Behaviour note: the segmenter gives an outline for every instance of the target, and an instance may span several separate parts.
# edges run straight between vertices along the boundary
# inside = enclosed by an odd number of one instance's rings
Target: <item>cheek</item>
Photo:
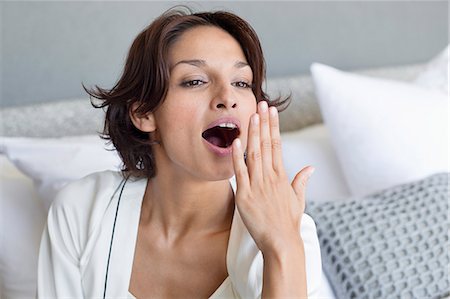
[[[250,121],[250,117],[257,112],[257,105],[256,98],[253,97],[252,101],[250,101],[250,104],[246,106],[246,107],[245,111],[248,122],[247,123]]]
[[[184,127],[189,120],[193,118],[196,114],[195,107],[192,105],[188,105],[188,103],[183,103],[183,100],[177,101],[166,100],[165,105],[161,107],[158,116],[159,116],[156,120],[158,125],[162,128],[162,127],[167,128],[175,128],[180,127],[180,128]]]
[[[241,124],[241,132],[240,137],[243,144],[245,148],[247,144],[248,135],[248,131],[250,123],[250,120],[251,116],[255,114],[257,110],[257,106],[255,98],[251,103],[252,104],[247,105],[243,111],[243,117],[244,123]]]
[[[253,93],[250,94],[252,95],[247,95],[242,101],[240,107],[240,112],[244,119],[248,122],[252,114],[253,115],[257,110],[257,102],[255,97]]]
[[[157,126],[160,132],[161,137],[165,143],[177,143],[177,139],[179,141],[186,139],[192,139],[190,135],[190,131],[195,127],[195,123],[200,117],[198,110],[191,106],[177,104],[179,105],[170,106],[168,105],[161,114],[161,117],[157,119]]]

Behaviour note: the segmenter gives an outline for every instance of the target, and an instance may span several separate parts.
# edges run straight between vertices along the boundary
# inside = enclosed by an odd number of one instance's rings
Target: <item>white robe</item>
[[[120,190],[120,184],[123,178],[120,172],[106,171],[90,175],[65,187],[58,195],[49,211],[47,223],[41,242],[38,269],[38,298],[103,298],[106,270],[112,232]],[[148,179],[129,179],[123,190],[117,217],[108,273],[106,298],[130,298],[129,285],[134,256],[141,206]],[[226,256],[226,263],[229,276],[210,298],[260,298],[262,289],[263,257],[242,221],[237,208],[235,208]],[[321,262],[320,249],[315,224],[311,217],[305,214],[302,218],[301,233],[305,250],[308,295],[312,299],[318,292],[321,279]],[[234,191],[236,189],[235,182],[231,180]]]

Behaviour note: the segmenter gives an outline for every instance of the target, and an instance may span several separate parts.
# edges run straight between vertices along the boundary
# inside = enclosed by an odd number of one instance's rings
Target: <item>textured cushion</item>
[[[441,298],[446,295],[450,295],[450,288],[448,268],[450,261],[448,246],[448,232],[450,228],[448,216],[449,186],[449,173],[440,173],[425,178],[421,180],[393,187],[363,198],[352,198],[348,201],[323,203],[311,202],[307,204],[307,213],[311,215],[316,222],[321,248],[324,269],[333,287],[338,298]]]
[[[271,99],[280,97],[282,98],[291,97],[291,102],[287,109],[280,114],[280,127],[281,131],[291,131],[306,127],[310,125],[322,122],[322,119],[317,101],[314,94],[314,90],[311,77],[304,75],[302,76],[295,76],[279,78],[272,78],[267,81],[267,92]]]
[[[105,114],[102,109],[94,109],[88,97],[81,99],[71,99],[54,102],[44,103],[15,107],[9,107],[0,110],[0,135],[12,137],[47,137],[45,138],[72,136],[87,135],[93,135],[102,130]]]
[[[331,140],[352,195],[366,195],[379,190],[420,178],[438,172],[449,172],[448,142],[449,130],[448,126],[449,110],[447,97],[440,92],[393,80],[379,79],[345,72],[320,64],[313,64],[312,71],[320,106],[325,123],[330,133]]]

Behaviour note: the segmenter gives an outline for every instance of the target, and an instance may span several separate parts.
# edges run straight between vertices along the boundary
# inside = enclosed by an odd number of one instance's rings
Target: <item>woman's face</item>
[[[252,114],[256,112],[256,100],[251,88],[253,77],[252,71],[238,42],[227,32],[219,28],[211,26],[199,26],[185,31],[169,50],[170,78],[168,93],[163,103],[154,113],[157,131],[156,135],[162,145],[154,148],[158,172],[164,167],[169,167],[178,174],[185,173],[202,180],[221,180],[228,179],[234,174],[231,153],[231,144],[234,138],[239,136],[245,148],[247,141],[247,134],[249,119]]]

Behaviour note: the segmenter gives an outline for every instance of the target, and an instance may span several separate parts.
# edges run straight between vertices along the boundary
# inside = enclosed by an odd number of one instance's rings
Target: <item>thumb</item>
[[[310,177],[316,169],[312,166],[307,166],[297,173],[293,180],[291,185],[293,188],[298,198],[304,197],[303,196],[305,191],[306,185]]]

